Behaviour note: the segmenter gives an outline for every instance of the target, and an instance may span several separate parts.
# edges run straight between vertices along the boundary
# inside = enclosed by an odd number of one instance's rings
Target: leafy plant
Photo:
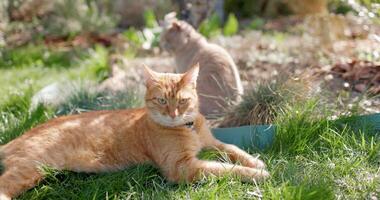
[[[154,14],[153,10],[149,10],[151,9],[144,11],[144,18],[145,26],[148,28],[154,28],[158,26],[158,25],[155,14]]]
[[[132,45],[133,50],[131,48],[126,52],[130,55],[128,56],[132,55],[132,58],[136,53],[136,49],[142,48],[146,50],[151,48],[153,47],[157,47],[159,43],[159,39],[161,31],[160,27],[159,27],[155,16],[153,11],[152,10],[148,10],[144,12],[144,14],[145,26],[147,27],[142,30],[138,30],[133,27],[131,27],[126,31],[123,34]]]
[[[73,114],[95,110],[105,110],[122,109],[136,107],[140,106],[142,104],[141,99],[136,93],[127,91],[125,92],[114,93],[100,92],[91,90],[91,87],[85,86],[81,86],[76,88],[72,96],[64,103],[57,108],[56,115],[64,115]]]
[[[203,35],[208,38],[218,35],[221,33],[221,21],[218,15],[214,13],[214,14],[211,15],[211,17],[203,21],[200,25],[198,31]]]
[[[130,27],[130,28],[123,32],[123,36],[133,45],[137,46],[141,46],[143,44],[144,40],[144,38],[141,32],[137,30],[133,27]]]
[[[225,25],[224,26],[223,30],[223,34],[227,36],[231,36],[237,33],[239,28],[239,23],[235,15],[231,13],[228,16],[228,18]]]
[[[280,77],[270,82],[265,82],[261,83],[255,88],[247,89],[242,97],[242,101],[237,105],[231,109],[225,117],[220,125],[222,127],[231,127],[255,124],[269,124],[273,122],[279,112],[288,104],[307,97],[308,89],[308,85],[306,81],[297,81],[284,77]]]
[[[88,71],[79,71],[76,76],[82,76],[84,77],[90,73],[88,72],[93,72],[94,76],[94,78],[97,82],[102,81],[108,77],[109,70],[108,67],[108,50],[104,47],[100,45],[96,45],[94,49],[89,49],[88,51],[89,55],[87,59],[85,59],[79,64],[88,69]]]

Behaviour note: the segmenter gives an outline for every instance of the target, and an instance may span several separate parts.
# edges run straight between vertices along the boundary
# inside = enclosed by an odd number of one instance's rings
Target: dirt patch
[[[359,92],[364,92],[368,91],[368,93],[372,95],[376,95],[380,94],[380,63],[378,63],[367,61],[354,60],[344,63],[338,63],[334,65],[331,71],[333,73],[337,76],[348,82],[352,85],[352,89]]]

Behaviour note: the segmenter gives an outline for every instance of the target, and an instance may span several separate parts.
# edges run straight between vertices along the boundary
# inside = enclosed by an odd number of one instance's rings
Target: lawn
[[[374,199],[380,197],[380,177],[379,173],[380,155],[380,139],[378,135],[363,131],[355,131],[351,126],[342,126],[327,120],[333,115],[333,111],[317,98],[311,98],[305,101],[296,103],[285,103],[282,109],[278,110],[273,121],[277,126],[274,145],[270,148],[262,151],[251,149],[252,154],[260,153],[262,159],[266,162],[271,178],[263,183],[253,184],[243,183],[234,177],[210,177],[193,184],[175,184],[167,182],[153,166],[144,165],[131,167],[119,172],[99,174],[88,174],[44,169],[47,178],[36,187],[23,194],[17,199],[209,199]],[[100,47],[63,51],[37,45],[2,53],[0,69],[0,86],[0,141],[4,144],[33,127],[59,115],[70,114],[92,110],[137,107],[142,105],[142,96],[129,91],[113,96],[103,93],[90,92],[80,89],[62,104],[55,108],[40,106],[32,110],[30,104],[32,95],[44,86],[57,81],[71,80],[81,85],[81,80],[97,82],[103,80],[106,74],[106,57],[108,49]],[[204,159],[225,159],[224,155],[217,152],[201,152],[200,157]]]

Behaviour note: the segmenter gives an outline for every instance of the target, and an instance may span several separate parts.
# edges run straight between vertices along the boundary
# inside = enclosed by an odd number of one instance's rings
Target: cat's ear
[[[143,65],[144,69],[144,73],[145,85],[148,87],[152,85],[156,82],[157,78],[157,73],[152,70],[147,66],[144,63]]]
[[[191,85],[196,86],[196,84],[199,72],[199,62],[192,67],[185,73],[184,73],[180,82],[183,86],[191,84]]]
[[[169,13],[164,16],[164,20],[167,22],[169,22],[175,20],[176,20],[176,12],[171,12]]]
[[[177,20],[176,16],[176,12],[171,12],[167,14],[164,17],[164,19],[159,21],[160,26],[166,29],[170,28],[171,27],[171,23],[176,20]]]
[[[181,30],[182,27],[181,26],[180,22],[176,21],[173,21],[171,25],[171,26],[173,29],[178,31]]]

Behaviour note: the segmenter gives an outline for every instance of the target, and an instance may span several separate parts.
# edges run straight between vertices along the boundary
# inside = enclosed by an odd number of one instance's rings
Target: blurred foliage
[[[231,14],[228,15],[228,18],[225,25],[223,29],[223,34],[227,36],[231,36],[237,33],[239,28],[239,23],[235,15],[231,13]]]
[[[72,49],[64,51],[61,49],[51,48],[41,45],[30,44],[30,45],[25,46],[12,49],[2,49],[2,54],[0,57],[0,82],[5,84],[0,84],[0,93],[3,94],[0,98],[0,104],[9,97],[8,95],[21,92],[29,89],[30,87],[35,92],[47,85],[59,81],[76,80],[80,79],[98,81],[104,80],[108,75],[108,51],[105,47],[99,46],[95,46],[95,48],[79,49]]]
[[[11,36],[23,33],[18,40],[22,40],[39,39],[45,36],[73,36],[82,33],[103,33],[113,31],[117,24],[118,18],[111,10],[112,1],[106,0],[58,0],[54,1],[34,0],[30,1],[24,0],[18,0],[14,1],[10,0],[8,4],[4,3],[0,5],[0,11],[5,10],[8,12],[2,13],[8,20],[2,29],[0,26],[0,41],[1,39],[1,33]],[[45,8],[41,8],[40,4],[46,4]]]
[[[72,49],[71,51],[55,49],[40,45],[28,45],[21,48],[14,48],[0,51],[0,68],[25,67],[32,66],[55,67],[61,67],[66,68],[71,67],[73,63],[72,60],[80,57],[84,57],[89,54],[81,49]]]
[[[80,64],[84,66],[85,68],[86,66],[90,69],[91,69],[95,76],[96,77],[92,78],[99,82],[105,80],[108,76],[109,71],[108,64],[108,57],[109,53],[107,49],[105,47],[98,45],[96,45],[94,49],[90,49],[89,52],[89,57]],[[85,77],[85,74],[81,75]]]
[[[226,23],[223,25],[222,21],[219,16],[215,13],[211,15],[211,17],[203,21],[200,25],[198,29],[199,32],[204,36],[208,38],[210,38],[219,35],[223,33],[226,36],[231,36],[237,34],[237,33],[239,29],[239,22],[236,17],[233,13],[229,14]]]
[[[144,38],[141,32],[136,29],[137,28],[132,27],[123,32],[123,36],[133,45],[140,46],[144,42]]]
[[[368,15],[372,18],[375,18],[375,16],[379,17],[380,15],[380,1],[378,0],[354,0],[356,1],[350,0],[330,0],[329,3],[329,10],[335,13],[341,14],[345,14],[349,12],[355,12],[353,13],[360,15],[358,16]]]
[[[211,15],[211,17],[203,21],[200,25],[198,31],[203,35],[208,38],[213,37],[211,36],[219,35],[221,32],[221,28],[220,28],[222,23],[221,20],[218,15],[214,13],[214,14]]]
[[[255,17],[251,22],[250,21],[249,28],[256,30],[261,29],[263,28],[265,24],[265,20],[264,19],[259,17]]]
[[[232,13],[236,14],[238,18],[249,18],[255,16],[273,17],[279,15],[286,15],[290,13],[289,9],[282,0],[225,0],[225,4],[224,8],[226,13]]]
[[[158,46],[159,44],[159,39],[161,31],[161,29],[159,26],[154,13],[152,10],[146,10],[144,13],[144,23],[146,28],[142,29],[144,30],[139,30],[134,27],[131,27],[127,29],[127,30],[123,32],[123,35],[132,46],[133,48],[137,49],[142,48],[146,50],[151,49]],[[131,52],[131,48],[127,55],[135,56],[135,52]]]
[[[154,14],[153,10],[146,10],[144,13],[144,18],[145,26],[148,28],[153,28],[158,26],[158,25],[155,14]]]
[[[49,33],[55,35],[73,35],[77,34],[81,32],[94,32],[96,33],[109,31],[116,26],[117,20],[116,16],[113,16],[110,10],[106,10],[107,6],[103,6],[111,1],[103,0],[63,0],[57,2],[52,15],[50,17],[43,19],[43,24],[46,28]]]
[[[352,10],[351,6],[346,2],[341,0],[330,0],[328,6],[329,6],[329,10],[335,13],[340,14],[346,14]]]
[[[142,32],[133,27],[130,27],[130,28],[123,32],[122,35],[129,43],[130,47],[125,50],[124,54],[127,58],[131,58],[135,57],[137,53],[137,49],[141,48],[144,41],[145,40],[142,34]]]
[[[6,69],[15,68],[36,68],[34,67],[65,69],[73,67],[78,67],[81,65],[86,66],[90,66],[99,80],[103,80],[108,75],[107,61],[108,51],[103,47],[98,45],[93,49],[74,48],[69,50],[61,49],[57,49],[50,47],[42,45],[28,45],[23,47],[8,49],[3,49],[0,53],[0,68]],[[89,73],[85,71],[83,75],[85,76]],[[81,72],[78,69],[78,73]],[[80,76],[79,74],[76,76]]]
[[[262,0],[225,0],[225,12],[229,13],[231,12],[236,14],[238,18],[250,18],[254,16],[269,17],[275,17],[283,15],[288,15],[298,11],[293,10],[294,7],[303,8],[304,11],[307,10],[312,13],[314,9],[321,9],[320,6],[324,6],[326,0]],[[331,12],[341,14],[345,14],[349,12],[359,12],[358,7],[362,6],[370,10],[378,15],[380,14],[379,0],[327,0],[327,9]]]

